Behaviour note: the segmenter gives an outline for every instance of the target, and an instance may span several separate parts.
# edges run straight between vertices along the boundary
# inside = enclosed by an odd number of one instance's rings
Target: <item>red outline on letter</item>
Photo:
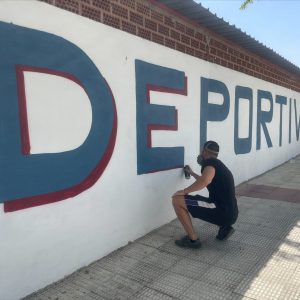
[[[56,202],[74,197],[93,186],[102,175],[109,162],[113,152],[116,140],[118,123],[116,106],[114,97],[110,88],[106,80],[104,79],[112,97],[114,112],[113,126],[109,142],[105,152],[99,163],[91,173],[80,183],[70,188],[63,190],[46,194],[28,197],[5,202],[4,203],[4,212],[6,213],[42,205]],[[18,66],[17,68],[17,72],[19,76],[20,91],[22,105],[22,124],[21,126],[22,134],[27,130],[28,135],[28,129],[26,103],[24,81],[24,76],[19,75],[25,70],[28,71],[52,74],[61,76],[71,80],[82,86],[78,79],[69,74],[61,72],[55,72],[49,69]],[[29,135],[22,140],[22,148],[28,155],[30,150],[29,138]],[[26,121],[23,114],[25,113]]]
[[[179,89],[171,88],[158,86],[149,84],[146,85],[147,93],[147,103],[151,104],[150,103],[150,93],[151,91],[155,91],[165,93],[169,93],[183,95],[187,96],[187,77],[185,77],[185,81],[183,90]],[[168,125],[148,124],[147,127],[147,144],[148,148],[152,148],[152,130],[158,130],[177,131],[178,129],[178,112],[176,109],[176,120],[175,125]]]

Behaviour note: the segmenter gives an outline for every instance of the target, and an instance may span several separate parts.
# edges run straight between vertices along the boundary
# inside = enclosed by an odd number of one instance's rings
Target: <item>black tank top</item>
[[[209,197],[210,201],[215,202],[216,208],[220,210],[224,213],[229,216],[236,216],[238,213],[237,201],[235,195],[235,188],[234,179],[232,174],[230,170],[219,160],[215,158],[211,158],[203,161],[201,171],[202,174],[205,167],[210,166],[214,167],[215,171],[215,175],[211,183],[207,187],[209,193]]]

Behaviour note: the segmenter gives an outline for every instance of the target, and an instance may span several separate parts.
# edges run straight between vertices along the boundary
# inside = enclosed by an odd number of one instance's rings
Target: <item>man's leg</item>
[[[234,232],[235,231],[233,227],[230,225],[226,225],[224,226],[220,226],[218,233],[216,237],[216,239],[221,240],[225,240],[229,238]]]
[[[197,240],[198,238],[197,234],[196,234],[192,224],[191,218],[185,203],[185,199],[184,196],[173,196],[172,199],[172,203],[176,214],[178,218],[185,230],[188,236],[191,240]]]

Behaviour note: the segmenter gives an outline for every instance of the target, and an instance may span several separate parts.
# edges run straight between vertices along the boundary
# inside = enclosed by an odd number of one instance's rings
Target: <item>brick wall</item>
[[[94,20],[154,42],[198,58],[221,65],[226,67],[267,81],[300,92],[300,77],[290,73],[284,69],[256,55],[249,52],[216,34],[183,17],[182,17],[152,0],[39,0]]]

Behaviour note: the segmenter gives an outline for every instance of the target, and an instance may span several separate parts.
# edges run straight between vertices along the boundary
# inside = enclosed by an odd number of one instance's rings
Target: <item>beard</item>
[[[202,166],[204,159],[202,155],[200,155],[202,154],[198,155],[197,159],[197,163],[201,166]]]

